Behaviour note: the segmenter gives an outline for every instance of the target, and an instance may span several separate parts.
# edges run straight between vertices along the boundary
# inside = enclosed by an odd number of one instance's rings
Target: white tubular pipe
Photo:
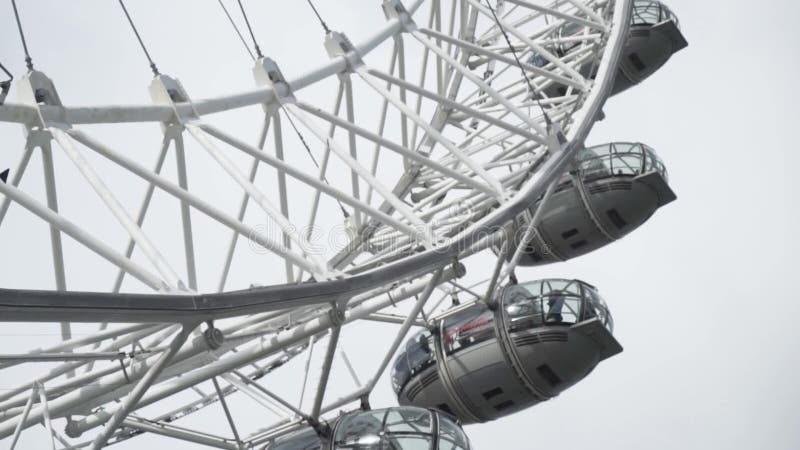
[[[129,428],[194,443],[216,448],[231,450],[240,450],[240,446],[236,443],[227,439],[202,433],[176,426],[172,424],[166,424],[159,422],[149,422],[141,419],[129,417],[122,422],[123,426]]]
[[[222,292],[225,286],[234,255],[239,235],[236,231],[233,231],[231,237],[222,271],[218,288],[218,292]],[[270,126],[270,115],[266,114],[264,120],[260,134],[259,133],[258,147],[261,151],[263,149]],[[242,198],[236,220],[242,222],[246,213],[249,202],[249,197],[247,193],[243,193]],[[249,181],[253,183],[256,177],[259,165],[259,161],[254,158],[249,174]]]
[[[450,56],[439,47],[430,41],[430,39],[421,31],[413,29],[409,31],[419,42],[444,59],[457,71],[488,94],[492,98],[501,104],[524,122],[542,136],[547,136],[547,131],[541,125],[530,117],[522,110],[515,105],[508,99],[487,83],[481,78]]]
[[[197,281],[194,242],[191,217],[190,212],[190,206],[185,200],[181,202],[181,218],[184,237],[184,249],[189,287],[191,290],[196,292],[197,288]],[[183,137],[179,133],[175,138],[175,152],[179,184],[181,188],[188,191],[188,178]]]
[[[171,290],[185,290],[184,284],[142,230],[133,220],[91,166],[79,152],[66,132],[56,127],[50,127],[49,129],[56,141],[79,170],[121,225],[136,242],[140,249],[159,273]]]
[[[15,187],[19,186],[19,184],[30,160],[34,148],[30,146],[26,146],[23,156],[9,184]],[[5,217],[11,202],[11,199],[4,195],[2,204],[0,206],[0,225],[1,225]]]
[[[136,223],[138,227],[142,227],[148,211],[156,185],[149,183],[139,210]],[[162,145],[160,151],[154,171],[155,174],[160,174],[162,168],[172,139],[165,135],[162,141]],[[120,292],[122,284],[124,280],[125,272],[121,269],[117,275],[112,290],[115,293]],[[137,243],[130,237],[126,249],[125,256],[130,259]]]
[[[244,142],[223,132],[208,124],[202,124],[202,129],[218,139],[280,170],[285,171],[288,175],[357,209],[374,218],[380,222],[403,231],[413,236],[416,230],[391,216],[354,199],[345,193],[305,173],[290,165],[279,160],[264,152],[260,152],[255,148]]]
[[[559,18],[604,32],[607,32],[607,28],[600,20],[600,23],[592,21],[586,19],[562,12],[556,9],[544,6],[533,4],[529,2],[520,0],[505,0],[509,2],[523,7],[532,10],[551,16]]]
[[[13,437],[9,449],[14,450],[20,436],[24,423],[28,417],[33,403],[34,398],[37,394],[37,390],[35,387],[31,392],[26,403],[20,418],[14,431]]]
[[[497,21],[501,24],[501,26],[550,62],[554,64],[577,81],[588,87],[587,80],[579,73],[575,69],[561,61],[560,59],[528,37],[515,26],[506,22],[502,17],[497,17]],[[494,20],[494,17],[489,10],[475,0],[465,0],[469,3],[490,20]]]
[[[299,102],[295,105],[301,109],[324,120],[346,129],[351,130],[360,136],[373,142],[380,147],[384,147],[397,153],[409,159],[417,162],[441,174],[462,182],[490,195],[495,195],[496,193],[489,185],[478,182],[474,179],[463,173],[450,168],[440,162],[433,160],[422,154],[409,149],[342,119],[313,106],[303,102]]]
[[[253,361],[266,357],[282,349],[307,339],[334,326],[331,316],[326,311],[314,318],[297,327],[277,334],[271,338],[254,343],[225,358],[185,373],[180,377],[153,387],[139,402],[138,407],[144,407],[220,374],[234,370]],[[364,301],[360,305],[348,311],[345,315],[344,323],[359,320],[390,305],[419,293],[430,283],[430,276],[398,288],[385,297],[379,298],[369,298],[370,292],[352,298],[351,303]],[[82,420],[71,423],[69,429],[71,435],[79,434],[102,424],[105,419],[119,407],[115,405],[89,415]],[[5,422],[0,424],[0,438],[11,433],[11,425]],[[447,280],[457,275],[452,266],[444,270],[443,279]],[[69,407],[69,403],[64,402],[59,411],[66,411]]]
[[[85,134],[79,130],[74,129],[69,132],[75,139],[88,147],[138,176],[152,183],[178,199],[185,200],[195,208],[208,216],[240,234],[246,238],[251,238],[260,245],[282,257],[291,259],[293,263],[310,271],[314,268],[303,258],[295,253],[286,251],[283,246],[251,227],[247,226],[214,207],[197,196],[182,189],[178,186],[146,169],[133,160],[121,155]]]
[[[138,402],[150,386],[153,384],[160,373],[167,365],[171,359],[178,351],[186,340],[195,326],[185,325],[175,337],[170,344],[168,349],[161,354],[156,362],[139,381],[109,420],[100,435],[97,436],[93,442],[92,450],[98,450],[102,448],[128,414],[130,412],[136,408]]]
[[[467,156],[450,141],[437,130],[404,103],[369,77],[364,67],[355,69],[357,74],[374,90],[386,99],[402,113],[420,127],[433,139],[444,147],[456,158],[472,170],[490,186],[494,191],[494,197],[503,198],[503,189],[499,182],[491,175],[482,168],[478,163]]]
[[[370,75],[396,85],[401,86],[411,91],[435,101],[442,106],[464,112],[473,117],[482,120],[512,133],[543,144],[545,141],[543,137],[529,132],[525,129],[517,127],[496,118],[495,117],[464,105],[448,98],[426,90],[400,79],[375,69],[368,69],[367,71]]]
[[[417,301],[398,331],[394,340],[372,379],[366,385],[369,391],[372,391],[399,347],[402,343],[411,327],[416,321],[418,316],[429,299],[434,290],[439,283],[442,273],[442,269],[438,269],[431,277],[429,283]]]
[[[42,219],[55,226],[60,230],[91,250],[115,265],[121,268],[156,291],[164,290],[168,288],[160,278],[149,272],[93,236],[78,226],[52,211],[41,204],[24,192],[8,184],[0,183],[0,192]]]
[[[414,237],[429,246],[435,242],[428,225],[421,221],[406,204],[395,195],[391,190],[370,174],[370,172],[341,148],[334,140],[330,138],[310,121],[301,110],[294,105],[287,104],[283,107],[301,122],[322,142],[326,143],[337,156],[348,166],[359,175],[379,193],[386,201],[390,203],[395,210],[411,223]]]
[[[94,372],[81,375],[76,378],[71,379],[64,384],[54,385],[49,386],[50,392],[53,396],[82,385],[88,384],[93,380],[103,375],[117,371],[120,368],[114,367],[104,369],[99,373]],[[102,352],[115,351],[131,343],[144,338],[156,330],[142,329],[135,333],[125,336],[113,341],[102,347],[98,351]],[[28,390],[29,385],[27,384],[8,390],[0,396],[0,411],[6,411],[12,407],[21,403],[22,399],[17,395]],[[61,375],[79,367],[84,364],[79,362],[60,365],[35,379],[36,382],[43,384]],[[0,413],[0,421],[3,417],[3,413]]]
[[[252,183],[236,168],[235,164],[222,153],[208,138],[205,132],[195,124],[186,124],[187,129],[197,141],[240,186],[282,230],[288,236],[298,245],[309,261],[309,265],[313,265],[313,273],[322,279],[328,279],[333,278],[325,264],[315,253],[305,238],[298,233],[296,228],[289,221],[270,201],[265,194]],[[287,253],[292,251],[286,247]]]
[[[506,63],[510,67],[516,67],[517,63],[514,59],[495,52],[488,48],[477,45],[428,28],[419,28],[419,31],[427,35],[461,47],[473,53],[485,56],[491,61],[495,60]],[[537,76],[557,82],[581,90],[584,86],[574,80],[521,61],[524,68]],[[512,84],[525,83],[524,78]],[[480,92],[483,90],[479,88],[475,92]],[[489,79],[485,82],[489,83],[493,79]],[[479,102],[477,100],[473,103]]]
[[[523,236],[522,240],[518,243],[514,253],[506,268],[503,272],[499,280],[502,281],[511,274],[518,264],[527,246],[527,244],[533,237],[536,232],[536,228],[541,220],[543,212],[556,188],[557,182],[553,182],[548,187]],[[503,259],[506,255],[500,255]]]

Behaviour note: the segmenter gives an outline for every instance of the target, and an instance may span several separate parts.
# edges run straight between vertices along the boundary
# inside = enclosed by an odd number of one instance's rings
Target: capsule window
[[[646,66],[641,59],[637,53],[631,53],[628,57],[630,61],[638,71],[642,71],[646,69]]]
[[[624,220],[616,209],[611,209],[606,212],[608,217],[615,226],[619,229],[621,229],[627,226],[627,222]]]
[[[577,229],[573,228],[574,229],[571,229],[562,233],[562,238],[565,239],[565,240],[575,236],[579,233]]]
[[[488,400],[499,395],[503,394],[504,391],[500,387],[496,387],[496,388],[490,390],[483,393],[483,397],[487,400]]]
[[[494,312],[483,306],[474,306],[447,317],[444,321],[442,328],[442,338],[447,355],[450,355],[461,350],[491,339],[495,338],[494,317]]]
[[[494,408],[495,410],[500,411],[507,409],[515,404],[512,400],[508,400],[495,405]]]
[[[558,376],[548,365],[544,364],[537,367],[537,372],[546,380],[553,386],[559,385],[562,381]]]
[[[585,240],[581,240],[570,244],[570,247],[573,249],[578,249],[588,244],[589,243]]]

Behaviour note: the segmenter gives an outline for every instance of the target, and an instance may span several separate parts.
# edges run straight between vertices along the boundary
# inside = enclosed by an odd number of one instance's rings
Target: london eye
[[[181,81],[199,74],[168,74],[152,49],[176,42],[150,42],[136,19],[145,12],[134,2],[118,3],[118,33],[139,43],[148,64],[150,102],[128,105],[74,102],[59,92],[59,77],[45,72],[24,39],[38,31],[31,3],[13,4],[28,69],[1,84],[0,124],[22,137],[20,149],[4,142],[0,191],[0,237],[30,251],[32,262],[0,274],[0,326],[52,330],[35,344],[17,342],[0,356],[0,442],[19,449],[34,441],[55,448],[100,448],[155,435],[207,447],[235,449],[473,449],[462,426],[494,421],[555,398],[624,350],[614,334],[613,298],[604,298],[593,280],[521,276],[521,269],[568,261],[625,238],[677,198],[659,151],[629,135],[600,145],[586,143],[593,126],[605,118],[604,104],[639,88],[687,44],[676,13],[656,0],[386,0],[361,3],[384,17],[360,40],[326,22],[324,13],[309,1],[306,18],[321,30],[314,38],[329,58],[308,61],[301,72],[286,70],[264,42],[281,42],[248,14],[248,2],[219,1],[220,18],[251,55],[252,86],[236,86],[214,96],[192,91]],[[217,410],[214,429],[192,428],[191,416]],[[396,402],[385,404],[372,393],[389,380]],[[347,334],[380,350],[347,352]],[[259,408],[257,421],[233,407],[242,398]],[[385,331],[379,335],[357,326],[366,324]],[[106,54],[107,65],[122,55]],[[288,385],[270,382],[280,374]]]

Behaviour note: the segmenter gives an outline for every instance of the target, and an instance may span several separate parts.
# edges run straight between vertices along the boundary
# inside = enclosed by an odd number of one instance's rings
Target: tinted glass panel
[[[434,342],[432,336],[429,331],[424,330],[411,338],[407,341],[403,352],[399,354],[395,362],[392,375],[392,382],[395,393],[398,393],[414,375],[435,363],[435,355],[433,349]]]
[[[666,168],[653,149],[643,144],[637,143],[611,143],[581,150],[576,157],[584,182],[589,182],[615,176],[634,176],[653,171],[658,172],[664,179],[668,180]]]
[[[469,443],[462,429],[446,416],[422,408],[410,407],[399,407],[374,411],[355,413],[343,417],[335,430],[334,449],[382,450],[432,450],[438,444],[439,450],[469,450]],[[439,430],[438,437],[434,432],[437,418]]]
[[[382,450],[431,450],[434,446],[434,438],[432,434],[432,415],[428,410],[417,408],[391,408],[385,410],[381,410],[352,414],[343,418],[340,424],[336,426],[335,449]]]
[[[443,322],[442,334],[445,351],[448,355],[468,347],[495,337],[494,322],[494,313],[487,308],[484,304],[476,304],[468,308],[458,312],[445,318]]]
[[[583,320],[583,310],[585,297],[582,283],[576,280],[541,280],[522,284],[508,286],[503,295],[503,306],[506,316],[506,325],[510,331],[519,331],[549,324],[573,324]]]

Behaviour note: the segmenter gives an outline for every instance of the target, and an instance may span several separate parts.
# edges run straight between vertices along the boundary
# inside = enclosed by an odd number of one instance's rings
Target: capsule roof
[[[397,407],[356,413],[345,416],[336,425],[332,450],[351,449],[382,448],[400,450],[414,450],[424,448],[435,448],[453,450],[469,450],[469,442],[462,429],[448,416],[437,411],[415,407]]]
[[[506,322],[509,329],[514,330],[530,328],[547,324],[573,324],[593,318],[598,318],[603,325],[612,333],[614,324],[608,306],[593,286],[580,280],[556,279],[547,279],[507,286],[502,292],[501,304],[506,316]]]
[[[613,142],[583,149],[577,154],[576,159],[585,182],[593,181],[616,176],[636,176],[655,171],[663,177],[664,181],[668,181],[668,175],[666,167],[655,151],[650,147],[641,143]]]
[[[631,25],[654,25],[669,20],[675,23],[675,25],[680,29],[680,24],[676,15],[663,2],[652,0],[635,0],[632,7],[632,16]]]
[[[410,406],[406,406],[367,411],[357,411],[340,417],[333,426],[332,441],[322,440],[312,428],[306,428],[278,439],[267,449],[272,450],[333,450],[356,449],[377,449],[412,450],[434,448],[452,450],[470,450],[469,441],[462,429],[451,417],[438,411]]]

